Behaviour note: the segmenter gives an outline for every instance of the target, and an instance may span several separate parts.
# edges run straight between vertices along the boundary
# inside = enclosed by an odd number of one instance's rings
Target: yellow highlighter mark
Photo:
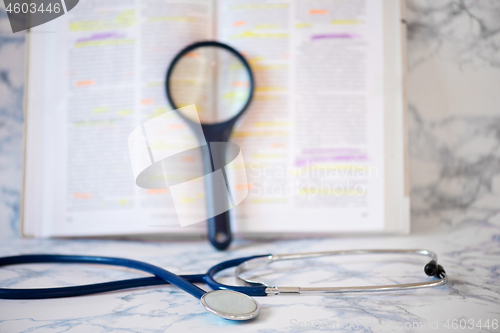
[[[155,82],[150,82],[145,86],[148,88],[161,87],[159,86],[163,87],[164,83],[165,85],[164,81],[159,81]]]
[[[244,69],[244,65],[240,63],[234,63],[230,65],[229,64],[228,69],[235,71]]]
[[[267,94],[255,94],[253,98],[254,100],[265,101],[277,100],[281,98],[280,97],[275,95]]]
[[[264,86],[262,87],[257,87],[255,88],[255,92],[264,92],[281,91],[286,91],[286,87],[272,86]]]
[[[120,15],[119,14],[116,18],[116,22],[128,27],[129,26],[131,26],[136,23],[136,10],[134,9],[129,9],[127,10],[123,10]]]
[[[285,203],[286,201],[286,199],[278,199],[266,198],[262,198],[260,199],[255,199],[251,200],[251,203]]]
[[[256,56],[258,57],[254,57],[250,59],[248,59],[249,64],[254,64],[261,61],[265,59],[265,58],[261,56]]]
[[[234,92],[230,92],[223,94],[223,99],[230,101],[243,101],[247,99],[248,98],[248,94],[245,90],[245,92],[241,92],[235,91]]]
[[[237,131],[233,132],[232,137],[236,137],[234,138],[241,137],[266,137],[271,136],[284,137],[288,136],[288,133],[284,131]]]
[[[279,29],[280,27],[279,25],[275,24],[259,24],[255,26],[255,29],[267,30],[268,29]]]
[[[79,42],[74,45],[78,48],[96,46],[118,45],[134,44],[136,40],[130,39],[110,39],[108,40],[99,40],[91,41]]]
[[[337,189],[320,189],[316,188],[312,189],[299,189],[298,194],[301,195],[307,195],[309,196],[314,195],[318,195],[341,196],[362,196],[367,194],[367,190],[345,190],[340,187]]]
[[[233,5],[228,8],[232,10],[237,9],[284,9],[288,7],[288,4],[282,4],[284,3],[278,4],[269,3],[265,4],[249,4]]]
[[[236,35],[233,36],[234,39],[253,38],[260,38],[264,39],[265,38],[288,38],[288,34],[286,33],[258,33],[250,31],[247,31],[240,34]]]
[[[87,127],[91,126],[96,127],[102,127],[114,125],[117,122],[114,120],[104,120],[102,121],[79,121],[74,123],[75,127]]]
[[[259,127],[268,127],[279,126],[283,126],[288,127],[286,126],[290,126],[293,124],[290,122],[286,122],[272,121],[268,121],[266,122],[256,122],[254,125],[254,126]]]
[[[360,20],[333,20],[331,23],[335,25],[343,25],[360,24],[364,22]]]
[[[96,114],[100,113],[104,113],[109,111],[111,109],[108,107],[98,107],[93,109],[93,113],[97,113]]]
[[[162,114],[166,112],[171,111],[171,109],[167,107],[162,107],[155,109],[156,110],[152,113],[147,115],[147,118],[150,119]]]
[[[129,109],[123,109],[125,110],[120,110],[118,113],[119,116],[125,116],[133,114],[133,110]]]
[[[204,195],[201,193],[199,193],[193,196],[183,196],[180,198],[180,202],[185,204],[189,204],[194,203],[204,198]]]
[[[148,18],[148,22],[196,22],[196,18],[192,17],[174,16],[157,16],[153,17]]]
[[[297,28],[308,28],[313,26],[313,24],[308,22],[305,22],[301,23],[296,23],[295,26]]]
[[[137,23],[136,16],[136,11],[132,9],[130,10],[123,10],[120,14],[116,16],[114,20],[110,20],[106,21],[102,20],[77,21],[69,23],[69,31],[95,31],[116,29],[125,28],[131,27]]]
[[[200,80],[196,79],[177,79],[169,81],[171,82],[169,83],[173,84],[183,84],[192,85],[196,85],[200,83]]]
[[[285,70],[289,68],[289,65],[285,64],[278,64],[262,65],[252,64],[251,66],[252,70],[258,71],[275,70]]]
[[[285,156],[282,154],[255,154],[254,153],[253,158],[258,159],[269,159],[278,158],[282,158]]]

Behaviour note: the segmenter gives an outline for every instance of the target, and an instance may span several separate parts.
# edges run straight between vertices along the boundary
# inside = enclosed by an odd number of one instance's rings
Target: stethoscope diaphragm
[[[245,294],[229,290],[214,290],[206,293],[201,297],[200,301],[203,307],[209,312],[223,318],[233,320],[247,320],[252,319],[258,315],[260,311],[260,306],[256,300]]]

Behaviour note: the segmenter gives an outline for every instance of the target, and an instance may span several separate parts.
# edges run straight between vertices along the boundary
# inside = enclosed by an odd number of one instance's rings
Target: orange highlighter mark
[[[73,198],[78,199],[91,199],[92,197],[92,195],[88,193],[74,193],[72,194]]]
[[[168,192],[168,189],[147,189],[146,193],[149,194],[164,194]]]
[[[246,81],[236,81],[233,83],[233,87],[248,87],[250,86],[250,82]]]
[[[201,55],[197,52],[193,51],[188,53],[184,56],[186,57],[191,58],[199,58],[200,56]]]
[[[142,99],[141,102],[142,105],[148,105],[153,104],[153,99]]]
[[[76,82],[76,86],[78,87],[91,86],[96,82],[93,80],[82,80],[84,81],[80,81]]]
[[[182,124],[172,124],[168,127],[173,130],[176,129],[184,129],[186,126]]]
[[[328,14],[328,10],[324,9],[311,9],[310,11],[309,9],[309,14],[314,15],[319,15],[317,14],[321,15]]]
[[[233,26],[238,27],[236,26],[241,26],[246,25],[246,21],[237,21],[233,23]]]

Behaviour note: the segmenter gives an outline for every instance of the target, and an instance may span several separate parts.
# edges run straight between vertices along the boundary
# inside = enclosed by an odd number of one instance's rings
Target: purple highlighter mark
[[[356,34],[342,33],[334,33],[332,34],[325,34],[313,35],[311,38],[312,41],[326,39],[351,39],[358,38],[361,36]]]
[[[351,161],[367,161],[368,157],[365,155],[340,155],[336,156],[313,157],[305,159],[298,159],[294,162],[296,167],[300,167],[312,165],[324,162],[328,162]]]
[[[100,33],[94,34],[92,36],[85,38],[78,39],[76,42],[77,44],[80,43],[93,41],[109,39],[116,38],[122,38],[124,35],[120,33],[116,32],[108,32],[104,33]]]
[[[336,148],[331,147],[329,148],[306,148],[301,150],[301,153],[306,155],[315,154],[337,153],[341,153],[345,154],[347,153],[355,155],[363,155],[365,154],[364,150],[361,150],[357,148],[346,148],[348,147]]]

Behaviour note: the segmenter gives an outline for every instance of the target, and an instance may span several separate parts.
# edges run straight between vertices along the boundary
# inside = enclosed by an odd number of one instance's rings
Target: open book
[[[70,12],[48,23],[31,29],[27,37],[27,76],[25,92],[25,126],[24,177],[21,215],[22,235],[35,237],[120,235],[165,233],[176,236],[206,234],[204,222],[180,228],[169,189],[144,189],[136,186],[129,158],[127,138],[134,128],[152,118],[171,110],[165,96],[164,82],[166,71],[173,57],[188,44],[204,40],[215,40],[229,44],[243,54],[251,65],[256,81],[256,91],[250,107],[235,127],[231,140],[241,148],[246,168],[248,195],[231,213],[234,232],[244,235],[317,234],[344,232],[409,232],[409,223],[404,86],[405,28],[403,22],[403,1],[395,0],[226,0],[148,0],[108,1],[87,0],[81,2]]]

